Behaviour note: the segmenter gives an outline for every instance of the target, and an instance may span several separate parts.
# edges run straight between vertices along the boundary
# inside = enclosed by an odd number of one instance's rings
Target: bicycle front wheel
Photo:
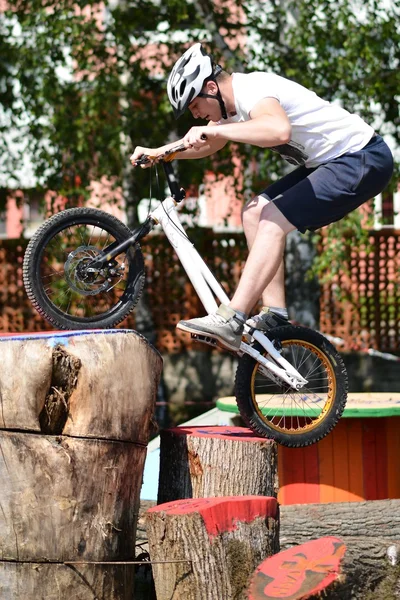
[[[273,329],[267,335],[282,355],[308,382],[302,389],[295,390],[283,382],[277,383],[270,380],[257,362],[248,355],[244,355],[240,360],[236,374],[235,391],[239,411],[244,421],[251,429],[265,437],[271,438],[283,445],[291,447],[301,447],[315,443],[327,435],[337,423],[343,412],[346,403],[348,386],[346,369],[342,359],[331,343],[319,333],[303,327],[287,326]]]
[[[90,269],[90,263],[111,245],[120,243],[130,237],[131,233],[128,227],[111,215],[100,210],[87,208],[73,208],[61,212],[48,219],[38,230],[30,241],[24,256],[23,273],[24,284],[29,298],[38,312],[53,325],[60,329],[77,329],[110,328],[121,322],[131,311],[137,303],[143,289],[145,277],[143,257],[139,245],[130,248],[99,269]]]

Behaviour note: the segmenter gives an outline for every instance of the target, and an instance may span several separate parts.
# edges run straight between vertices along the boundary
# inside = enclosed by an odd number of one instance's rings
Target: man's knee
[[[271,233],[275,233],[276,235],[285,237],[290,232],[296,229],[286,218],[273,202],[270,202],[262,208],[259,220],[259,230]]]
[[[266,198],[262,196],[256,196],[246,202],[242,209],[242,213],[241,214],[243,226],[255,224],[258,224],[263,209],[270,201]]]

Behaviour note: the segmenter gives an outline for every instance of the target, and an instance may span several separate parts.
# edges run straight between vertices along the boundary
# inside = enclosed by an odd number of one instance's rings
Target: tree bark
[[[2,600],[59,600],[85,600],[106,599],[133,600],[133,578],[134,574],[132,566],[120,565],[95,566],[87,565],[66,566],[68,565],[29,562],[25,563],[0,562],[0,588]]]
[[[393,600],[400,597],[400,500],[375,501],[281,506],[280,541],[282,550],[296,546],[324,535],[336,534],[346,545],[347,549],[344,559],[343,571],[346,577],[339,587],[326,597],[342,600],[369,600],[382,599]]]
[[[14,429],[75,436],[130,441],[147,445],[158,384],[162,368],[162,357],[145,339],[134,331],[115,331],[53,333],[0,339],[2,355],[2,368],[0,372],[0,429]]]
[[[158,496],[158,504],[186,498],[197,498],[223,496],[259,495],[273,497],[277,496],[277,450],[275,442],[257,436],[247,428],[235,427],[203,427],[178,427],[161,432],[160,449],[160,470]]]
[[[244,600],[250,576],[259,562],[266,556],[270,556],[279,550],[278,539],[279,524],[277,503],[276,499],[259,496],[247,496],[243,497],[209,498],[195,500],[183,500],[156,506],[146,512],[146,527],[148,532],[151,561],[169,561],[162,564],[152,564],[153,572],[158,600]]]
[[[328,535],[359,537],[365,538],[378,536],[387,539],[400,540],[400,500],[388,500],[300,505],[281,506],[281,543],[284,548],[287,536],[291,540],[294,535],[298,543],[307,540]]]
[[[61,436],[47,436],[22,433],[0,432],[0,487],[1,491],[0,506],[1,515],[0,524],[1,556],[2,560],[41,561],[51,561],[88,560],[93,561],[134,559],[135,533],[139,502],[139,494],[146,451],[145,447],[113,441],[78,439]]]
[[[145,456],[162,363],[160,355],[138,333],[122,331],[68,332],[0,338],[2,357],[0,376],[0,593],[1,599],[61,598],[123,600],[133,600],[134,566],[92,564],[96,562],[134,561],[136,528]]]

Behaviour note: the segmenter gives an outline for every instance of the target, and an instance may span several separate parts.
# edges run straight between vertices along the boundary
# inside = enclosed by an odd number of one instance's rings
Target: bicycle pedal
[[[197,334],[192,333],[190,334],[192,339],[192,340],[201,342],[209,345],[213,347],[218,347],[217,341],[213,338]]]

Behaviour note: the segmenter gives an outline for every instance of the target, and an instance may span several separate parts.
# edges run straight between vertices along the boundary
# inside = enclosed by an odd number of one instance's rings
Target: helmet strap
[[[222,118],[225,120],[228,118],[226,109],[225,104],[222,98],[219,88],[217,83],[218,91],[216,95],[215,95],[204,93],[200,93],[199,92],[198,97],[209,98],[218,100],[220,106]]]

